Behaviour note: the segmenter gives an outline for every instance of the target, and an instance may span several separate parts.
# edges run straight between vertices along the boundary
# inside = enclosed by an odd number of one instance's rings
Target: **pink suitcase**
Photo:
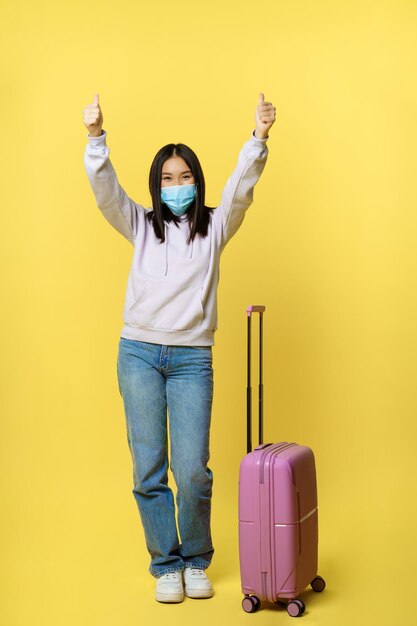
[[[247,431],[248,453],[241,462],[239,477],[239,546],[241,583],[243,595],[242,606],[247,613],[258,611],[262,600],[285,605],[290,616],[297,617],[304,613],[305,605],[298,597],[309,584],[316,593],[324,590],[325,582],[317,573],[318,551],[318,517],[315,461],[313,452],[309,447],[287,442],[263,444],[263,346],[263,306],[251,306],[247,308],[248,318],[248,375],[247,398]],[[254,311],[260,314],[260,330],[259,415],[259,446],[251,452],[251,315]]]

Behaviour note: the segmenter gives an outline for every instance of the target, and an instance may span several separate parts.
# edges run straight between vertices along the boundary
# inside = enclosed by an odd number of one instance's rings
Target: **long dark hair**
[[[178,156],[184,159],[192,173],[196,184],[196,197],[186,214],[190,227],[188,242],[192,242],[197,234],[203,237],[207,236],[210,215],[214,208],[205,205],[205,181],[202,169],[197,156],[191,148],[181,143],[177,144],[171,143],[161,148],[155,156],[150,169],[149,180],[149,189],[151,194],[153,210],[147,213],[147,217],[154,229],[155,235],[163,242],[165,241],[164,222],[173,222],[178,225],[180,218],[173,214],[168,207],[161,200],[161,188],[162,168],[165,161],[173,156]]]

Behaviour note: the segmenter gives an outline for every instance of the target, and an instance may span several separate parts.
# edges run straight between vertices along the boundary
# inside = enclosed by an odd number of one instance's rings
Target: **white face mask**
[[[180,216],[186,213],[186,212],[196,197],[196,184],[191,184],[187,185],[184,185],[161,187],[161,201],[166,204],[175,215]]]

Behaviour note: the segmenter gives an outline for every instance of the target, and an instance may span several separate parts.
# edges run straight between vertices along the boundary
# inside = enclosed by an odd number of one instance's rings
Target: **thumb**
[[[94,97],[93,104],[98,105],[99,103],[99,94],[96,94]]]
[[[263,104],[264,100],[264,95],[265,94],[261,93],[260,92],[258,100],[258,104]]]

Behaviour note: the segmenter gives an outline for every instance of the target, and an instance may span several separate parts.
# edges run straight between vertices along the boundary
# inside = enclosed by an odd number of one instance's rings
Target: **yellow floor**
[[[215,588],[215,597],[205,600],[186,599],[180,604],[161,604],[154,600],[154,579],[147,571],[148,558],[133,504],[126,494],[120,496],[121,508],[113,501],[112,514],[107,518],[91,517],[94,495],[91,507],[86,506],[86,516],[83,520],[79,510],[58,529],[53,527],[38,527],[31,538],[28,524],[25,530],[26,538],[21,552],[9,556],[8,570],[3,579],[2,624],[6,626],[136,626],[143,624],[191,624],[195,625],[240,624],[290,624],[292,619],[283,609],[265,603],[256,614],[246,614],[241,607],[242,596],[240,586],[236,526],[233,512],[234,502],[215,507],[213,529],[216,551],[209,573]],[[348,532],[350,524],[340,519],[337,525],[328,526],[327,504],[323,503],[321,530],[319,572],[327,582],[326,590],[319,595],[308,589],[301,597],[307,605],[303,623],[334,626],[411,624],[411,580],[412,564],[400,563],[407,548],[407,537],[403,536],[394,545],[392,533],[386,547],[377,532],[372,538],[366,531],[366,524],[356,536]],[[381,528],[382,534],[389,529]]]

